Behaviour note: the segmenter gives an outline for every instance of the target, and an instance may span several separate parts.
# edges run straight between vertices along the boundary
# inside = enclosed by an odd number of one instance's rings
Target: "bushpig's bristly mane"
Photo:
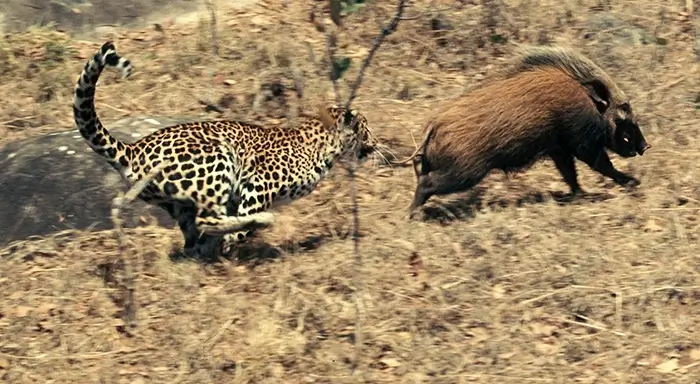
[[[525,71],[545,67],[555,67],[569,74],[577,81],[582,83],[594,79],[598,79],[604,83],[609,89],[614,102],[619,103],[627,102],[628,98],[625,93],[621,90],[606,72],[591,60],[578,51],[570,47],[562,46],[544,46],[521,45],[515,48],[516,57],[512,66],[505,73],[507,77]]]

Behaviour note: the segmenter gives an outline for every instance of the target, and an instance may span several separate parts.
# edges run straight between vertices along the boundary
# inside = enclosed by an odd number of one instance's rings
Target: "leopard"
[[[175,124],[161,128],[131,143],[124,142],[110,134],[97,115],[95,104],[96,85],[104,69],[108,68],[121,72],[121,80],[130,77],[134,70],[130,60],[118,54],[113,41],[106,41],[86,62],[75,87],[73,106],[74,121],[81,135],[92,150],[105,159],[121,176],[128,188],[147,176],[152,178],[138,195],[139,200],[165,210],[177,223],[184,238],[184,253],[196,257],[212,257],[228,253],[259,230],[273,225],[276,217],[269,211],[309,195],[331,170],[334,164],[352,154],[362,163],[382,147],[365,116],[352,108],[336,105],[325,106],[316,113],[301,116],[295,126],[259,124],[238,120],[205,120]]]

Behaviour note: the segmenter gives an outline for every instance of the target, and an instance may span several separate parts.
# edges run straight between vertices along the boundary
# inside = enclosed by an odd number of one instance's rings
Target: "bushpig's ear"
[[[611,101],[611,94],[609,89],[601,80],[597,79],[586,80],[580,83],[587,89],[589,96],[592,100],[596,106],[597,110],[602,114],[609,108]]]

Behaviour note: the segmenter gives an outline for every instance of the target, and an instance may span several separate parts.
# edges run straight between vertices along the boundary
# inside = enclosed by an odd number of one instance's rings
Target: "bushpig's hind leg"
[[[618,184],[624,186],[636,186],[640,184],[639,180],[616,169],[612,163],[608,155],[604,149],[599,150],[601,151],[595,152],[577,154],[577,157],[588,165],[594,170],[607,177],[611,178]]]
[[[435,175],[430,175],[430,168],[428,162],[426,161],[425,154],[417,154],[413,159],[412,163],[417,182],[413,201],[408,210],[406,217],[412,218],[416,208],[423,205],[434,194],[433,189],[433,185],[435,184],[432,179]]]
[[[430,174],[425,175],[417,175],[417,182],[416,189],[414,193],[414,197],[412,202],[408,209],[408,218],[413,217],[413,214],[417,208],[423,205],[427,202],[429,198],[433,196],[435,192],[434,183]]]
[[[419,175],[413,201],[408,210],[408,217],[412,218],[417,208],[425,204],[429,198],[435,195],[444,195],[454,193],[462,192],[474,187],[485,177],[485,173],[464,178],[464,175],[445,174],[434,172],[428,174]]]

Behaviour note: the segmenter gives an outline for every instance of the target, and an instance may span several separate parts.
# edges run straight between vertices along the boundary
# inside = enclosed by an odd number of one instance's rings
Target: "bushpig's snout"
[[[642,139],[639,143],[637,147],[637,153],[641,156],[643,155],[645,151],[646,151],[652,147],[646,140]]]

